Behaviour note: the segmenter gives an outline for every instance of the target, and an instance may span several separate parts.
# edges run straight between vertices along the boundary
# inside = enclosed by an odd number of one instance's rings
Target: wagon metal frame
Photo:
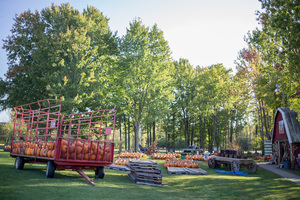
[[[235,171],[239,171],[240,169],[241,168],[246,167],[251,172],[256,173],[257,169],[257,166],[254,160],[252,159],[241,159],[225,157],[217,156],[211,156],[208,160],[208,166],[213,169],[217,167],[220,167],[221,164],[227,165],[228,169],[228,170]]]
[[[61,115],[61,101],[56,99],[47,99],[15,107],[15,117],[12,138],[10,156],[16,158],[15,165],[15,169],[23,169],[25,163],[30,163],[47,164],[46,173],[46,178],[53,178],[55,170],[61,170],[70,169],[77,172],[93,185],[95,185],[91,179],[84,174],[82,170],[95,170],[95,174],[96,178],[104,178],[104,166],[108,166],[113,163],[114,147],[114,137],[116,114],[116,110],[102,110],[66,115]]]

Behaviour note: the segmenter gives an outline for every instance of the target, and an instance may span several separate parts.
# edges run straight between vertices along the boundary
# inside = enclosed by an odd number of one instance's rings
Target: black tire
[[[14,168],[18,170],[22,170],[24,167],[24,163],[25,165],[24,160],[22,157],[17,157],[15,161],[15,163]]]
[[[214,169],[216,167],[216,163],[215,159],[211,158],[208,160],[208,164],[209,168]]]
[[[250,170],[252,173],[256,173],[257,169],[257,164],[254,162]]]
[[[48,161],[46,171],[46,178],[53,178],[55,173],[55,165],[53,161]]]
[[[233,162],[232,160],[231,167],[231,171],[239,171],[240,170],[240,166],[239,161],[235,160]]]
[[[98,178],[103,179],[105,174],[105,170],[103,166],[99,167],[97,167],[95,171],[95,178]]]

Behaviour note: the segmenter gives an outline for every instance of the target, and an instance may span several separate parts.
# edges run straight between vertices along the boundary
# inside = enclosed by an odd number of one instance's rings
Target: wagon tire
[[[257,164],[254,162],[251,167],[250,171],[253,173],[256,173],[257,169]]]
[[[240,170],[240,166],[239,161],[235,160],[233,162],[232,160],[231,167],[231,171],[239,171]]]
[[[95,171],[95,178],[98,178],[103,179],[105,174],[105,170],[103,166],[99,167],[97,167]]]
[[[25,165],[24,160],[22,157],[17,157],[15,161],[15,163],[14,168],[18,170],[22,170],[24,167],[24,163]]]
[[[216,163],[215,159],[211,158],[209,159],[208,160],[208,164],[209,168],[214,169],[216,167]]]
[[[53,178],[55,173],[55,165],[53,161],[48,161],[46,171],[46,178]]]

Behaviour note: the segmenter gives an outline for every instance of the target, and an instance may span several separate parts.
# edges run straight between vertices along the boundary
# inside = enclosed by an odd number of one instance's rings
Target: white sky
[[[106,17],[110,18],[109,25],[113,32],[118,31],[118,35],[121,36],[125,34],[130,22],[137,17],[141,18],[145,25],[151,27],[156,23],[160,29],[164,32],[164,37],[168,41],[172,52],[172,56],[175,61],[181,58],[188,59],[192,65],[207,66],[218,63],[223,63],[225,67],[234,69],[234,63],[240,50],[245,47],[244,36],[250,31],[260,26],[256,20],[255,11],[262,9],[259,0],[73,0],[67,1],[61,0],[0,0],[0,23],[1,27],[0,32],[0,77],[4,78],[8,68],[7,64],[6,53],[2,48],[4,39],[11,34],[10,31],[14,22],[13,19],[15,15],[29,9],[32,11],[36,10],[41,11],[41,9],[48,7],[53,2],[58,5],[69,1],[70,5],[82,12],[88,5],[93,6],[100,10]],[[8,115],[2,112],[0,115],[0,122],[9,120]]]

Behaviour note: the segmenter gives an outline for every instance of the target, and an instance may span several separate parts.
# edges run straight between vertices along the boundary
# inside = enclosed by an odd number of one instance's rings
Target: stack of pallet
[[[134,182],[138,184],[141,184],[153,186],[157,186],[162,187],[162,176],[161,171],[158,167],[157,163],[153,161],[147,161],[133,160],[129,160],[129,163],[126,163],[126,166],[129,167],[131,172],[128,175],[130,179]]]
[[[177,175],[181,174],[198,175],[207,175],[207,172],[206,171],[199,168],[189,168],[183,167],[185,168],[175,167],[167,167],[168,174],[177,174]]]

